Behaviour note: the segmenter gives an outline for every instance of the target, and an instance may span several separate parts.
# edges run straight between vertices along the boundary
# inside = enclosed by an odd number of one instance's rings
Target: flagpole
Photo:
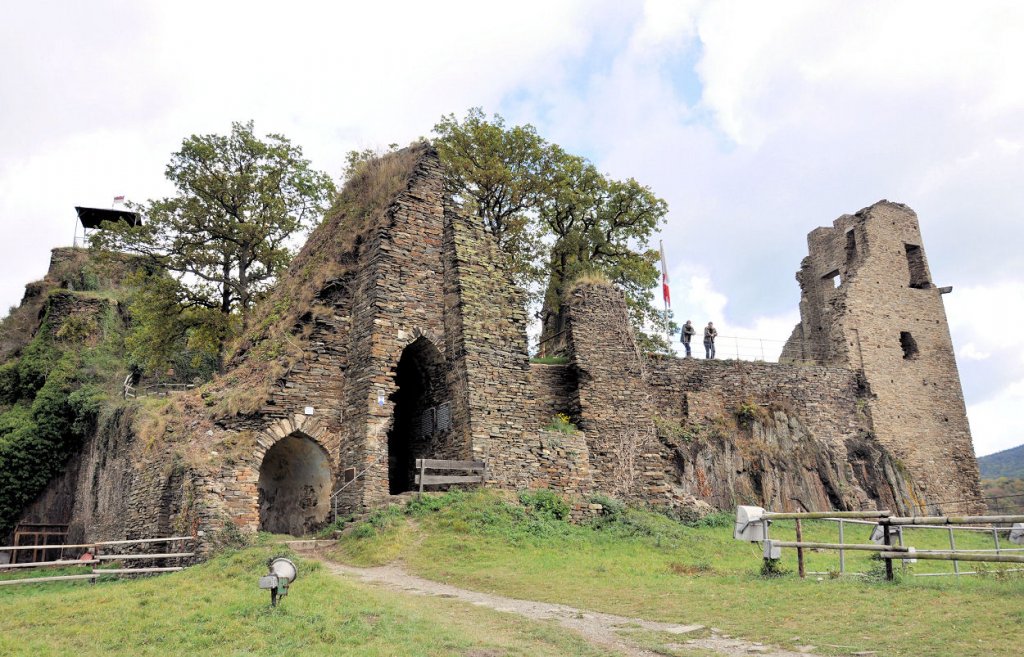
[[[663,244],[663,240],[659,240],[659,249],[661,258],[662,272],[663,294],[664,309],[663,316],[663,326],[670,344],[671,344],[672,336],[670,332],[668,321],[669,298],[668,285],[668,278],[666,262]]]

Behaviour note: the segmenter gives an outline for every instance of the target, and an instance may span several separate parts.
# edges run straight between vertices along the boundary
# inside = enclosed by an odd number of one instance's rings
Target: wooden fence
[[[483,461],[472,461],[428,459],[415,459],[415,465],[416,469],[415,484],[419,486],[419,493],[423,492],[425,486],[467,483],[483,483],[486,478],[486,467]],[[448,472],[457,471],[468,473],[456,475],[448,474],[427,474],[427,470]]]
[[[902,517],[892,516],[889,511],[865,512],[838,512],[774,513],[765,511],[755,522],[763,524],[764,559],[773,559],[781,548],[796,548],[799,577],[805,577],[804,550],[835,550],[839,552],[839,574],[846,572],[845,551],[875,551],[885,562],[887,580],[894,579],[893,560],[900,560],[905,571],[907,561],[919,560],[953,561],[953,573],[913,573],[914,576],[932,576],[977,574],[977,571],[961,571],[959,562],[979,562],[1024,564],[1024,548],[1008,548],[1000,540],[1000,534],[1009,534],[1010,540],[1018,541],[1019,527],[980,527],[976,525],[994,525],[1024,522],[1024,515],[976,516],[932,516]],[[950,550],[920,550],[905,544],[904,529],[948,530]],[[839,523],[839,543],[811,542],[803,541],[801,520],[820,519]],[[957,549],[954,531],[991,533],[994,549]],[[845,525],[851,523],[876,527],[872,540],[876,539],[881,543],[863,544],[845,542]],[[782,541],[769,538],[769,527],[771,520],[791,519],[795,521],[796,541]],[[741,530],[737,519],[737,532]]]
[[[32,569],[90,567],[90,573],[37,577],[29,577],[13,579],[0,579],[0,586],[58,581],[87,580],[94,581],[101,577],[158,573],[179,571],[184,569],[183,565],[110,568],[100,567],[105,563],[132,562],[148,562],[171,559],[186,559],[196,556],[194,551],[168,549],[162,552],[124,551],[151,545],[164,544],[170,548],[176,544],[184,547],[186,543],[196,540],[191,536],[106,541],[80,544],[48,545],[45,550],[59,551],[59,556],[56,560],[0,564],[0,575]],[[0,552],[14,553],[19,551],[39,549],[39,546],[9,546],[0,548]],[[64,558],[65,551],[81,554],[78,558]]]

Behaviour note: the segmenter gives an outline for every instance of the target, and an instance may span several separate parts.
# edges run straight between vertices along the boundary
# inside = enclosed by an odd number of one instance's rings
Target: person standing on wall
[[[709,322],[704,330],[704,343],[707,359],[715,359],[715,346],[714,341],[718,334],[716,329],[714,327],[712,322]]]
[[[695,330],[692,325],[691,320],[687,320],[681,330],[681,341],[685,349],[685,354],[687,358],[691,357],[691,337],[695,334]]]

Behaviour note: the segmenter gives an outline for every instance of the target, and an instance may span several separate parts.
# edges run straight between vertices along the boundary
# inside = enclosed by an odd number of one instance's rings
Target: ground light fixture
[[[271,605],[276,607],[278,599],[287,595],[289,586],[297,578],[297,568],[291,560],[281,557],[269,559],[267,563],[268,567],[268,574],[259,578],[259,589],[269,589],[271,596]]]

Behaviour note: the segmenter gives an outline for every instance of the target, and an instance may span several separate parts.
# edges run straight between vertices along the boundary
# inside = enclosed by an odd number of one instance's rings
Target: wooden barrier
[[[486,476],[486,467],[484,462],[480,461],[460,460],[416,459],[415,464],[417,472],[414,483],[419,486],[419,493],[423,492],[425,486],[468,483],[484,483]],[[461,471],[473,473],[466,475],[427,475],[426,470],[455,471]]]
[[[174,537],[101,541],[92,543],[59,545],[47,545],[46,549],[61,550],[84,550],[90,554],[90,558],[77,560],[65,559],[0,565],[0,572],[17,569],[62,567],[67,568],[93,566],[90,573],[41,577],[27,577],[5,580],[0,580],[0,586],[66,581],[85,580],[95,581],[99,577],[183,571],[184,566],[158,566],[127,568],[95,568],[103,562],[107,562],[189,558],[195,556],[195,552],[188,551],[153,553],[119,553],[99,554],[103,548],[125,547],[189,541],[196,540],[191,536],[176,536]],[[2,551],[18,551],[35,549],[39,546],[10,546],[0,547]]]

